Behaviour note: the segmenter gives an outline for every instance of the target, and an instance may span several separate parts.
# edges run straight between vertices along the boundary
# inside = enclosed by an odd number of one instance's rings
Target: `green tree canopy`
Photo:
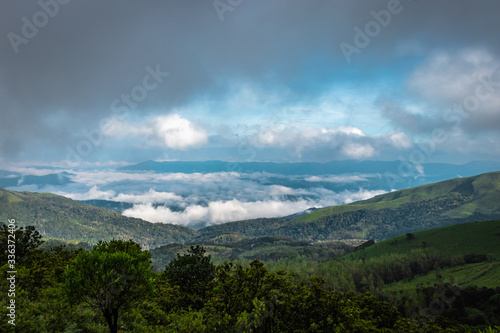
[[[164,274],[165,279],[173,286],[177,286],[185,297],[179,300],[181,307],[191,307],[195,309],[199,309],[203,306],[206,299],[207,293],[211,288],[211,284],[215,276],[215,267],[211,260],[211,256],[205,256],[205,249],[200,246],[191,246],[187,254],[183,255],[177,254],[177,257],[170,262],[166,267]]]
[[[117,332],[119,311],[123,308],[127,308],[136,301],[150,293],[153,288],[153,272],[151,267],[150,252],[142,251],[140,245],[132,241],[112,240],[108,242],[99,242],[92,251],[79,253],[71,265],[67,267],[64,276],[64,290],[71,302],[76,303],[84,302],[92,307],[101,311],[112,333]]]
[[[0,229],[0,262],[3,263],[7,262],[8,252],[8,244],[14,244],[8,241],[10,239],[15,242],[15,250],[16,262],[19,263],[28,257],[42,242],[40,233],[36,230],[34,226],[29,226],[12,229],[9,229],[7,225],[1,222]],[[10,238],[9,235],[13,235]]]

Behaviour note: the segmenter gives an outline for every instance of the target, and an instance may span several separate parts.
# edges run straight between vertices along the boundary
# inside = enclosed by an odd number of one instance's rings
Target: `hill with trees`
[[[182,243],[192,238],[196,232],[188,228],[176,225],[157,223],[152,223],[136,218],[125,217],[118,212],[86,204],[67,198],[48,193],[17,192],[0,189],[0,221],[7,222],[8,219],[15,219],[18,226],[34,225],[44,238],[54,238],[67,241],[76,240],[94,244],[101,240],[120,239],[127,240],[131,238],[146,249],[153,248],[175,242]]]
[[[276,236],[286,236],[298,239],[313,241],[357,239],[373,239],[379,241],[410,232],[474,221],[482,221],[500,218],[500,172],[492,172],[471,177],[454,179],[382,194],[371,199],[344,205],[328,207],[294,219],[268,218],[232,222],[200,229],[196,241],[204,241],[226,234],[238,234],[245,237]]]

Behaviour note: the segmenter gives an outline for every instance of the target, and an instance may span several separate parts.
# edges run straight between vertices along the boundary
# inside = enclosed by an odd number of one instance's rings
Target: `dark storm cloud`
[[[424,52],[437,48],[457,49],[466,46],[482,46],[498,54],[499,30],[495,28],[500,5],[499,1],[438,1],[401,1],[402,11],[393,17],[359,54],[353,54],[351,64],[347,63],[339,47],[340,42],[354,43],[354,27],[365,28],[365,24],[374,19],[370,12],[386,9],[391,1],[292,1],[246,0],[232,10],[224,13],[222,22],[211,1],[132,1],[128,0],[98,1],[25,1],[5,0],[0,5],[0,110],[1,114],[0,156],[15,157],[22,159],[50,156],[61,160],[65,155],[65,146],[81,139],[81,130],[96,128],[102,118],[111,115],[111,102],[141,83],[147,73],[146,66],[157,67],[171,74],[139,104],[136,113],[167,112],[173,107],[182,105],[206,91],[221,92],[227,89],[224,79],[254,80],[288,86],[297,93],[307,93],[314,83],[315,90],[323,82],[368,81],[378,75],[371,66],[375,64],[391,66],[402,46],[414,41]],[[40,4],[58,4],[58,11],[25,43],[19,44],[17,54],[8,36],[9,32],[23,37],[22,28],[27,20],[33,23],[34,15],[44,10]]]
[[[441,122],[437,119],[432,119],[420,114],[415,114],[410,112],[393,100],[381,100],[377,103],[381,111],[381,115],[391,121],[395,128],[413,133],[425,133],[441,124]]]

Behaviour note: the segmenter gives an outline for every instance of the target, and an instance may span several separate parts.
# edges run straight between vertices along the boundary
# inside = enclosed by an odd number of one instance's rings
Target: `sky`
[[[58,0],[24,1],[7,0],[0,2],[0,163],[50,163],[76,166],[87,163],[136,162],[147,160],[319,161],[350,159],[393,160],[407,157],[421,145],[435,147],[423,162],[437,161],[463,163],[473,160],[499,160],[500,96],[500,33],[496,21],[500,6],[498,1],[343,1],[218,0],[214,1],[78,1]]]
[[[81,175],[96,169],[92,177],[100,177],[105,170],[149,160],[161,161],[324,162],[339,160],[405,161],[417,169],[424,163],[441,162],[460,164],[472,161],[500,161],[500,30],[497,25],[500,1],[348,0],[229,0],[147,1],[5,0],[0,3],[0,169],[28,175],[37,166],[72,172],[72,179],[83,188],[48,189],[73,198],[97,198],[137,200],[129,195],[144,195],[143,205],[152,205],[157,191],[165,202],[180,199],[176,196],[182,187],[170,179],[139,191],[120,188],[120,180],[107,187]],[[237,217],[253,216],[271,206],[268,217],[279,211],[294,212],[298,206],[284,208],[287,188],[272,188],[260,181],[251,181],[251,175],[237,175],[226,182],[243,189],[261,184],[252,199],[219,188],[217,197],[208,198],[201,179],[186,180],[189,189],[206,193],[202,199],[187,200],[193,193],[182,196],[184,208],[195,204],[206,211],[185,211],[173,218],[185,225],[192,215],[216,223],[230,219],[220,217],[217,202],[248,212]],[[302,193],[293,203],[305,200],[300,209],[315,203],[325,205],[369,197],[362,188],[340,198],[340,192],[329,193],[327,202],[320,202],[322,186],[312,194]],[[159,213],[155,207],[150,209],[136,216]],[[176,214],[173,206],[159,215]],[[208,213],[212,204],[217,213]],[[167,182],[171,188],[159,190]],[[254,204],[265,200],[267,206]]]

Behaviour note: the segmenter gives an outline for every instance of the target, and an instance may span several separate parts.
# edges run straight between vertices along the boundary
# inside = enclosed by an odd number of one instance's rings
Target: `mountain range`
[[[292,219],[276,218],[258,219],[232,222],[204,228],[198,231],[197,241],[205,241],[214,239],[224,234],[237,234],[247,237],[254,237],[274,235],[284,236],[311,241],[353,239],[373,239],[379,241],[409,232],[473,221],[480,221],[500,218],[500,172],[492,172],[471,177],[454,179],[406,189],[383,194],[370,199],[349,204],[324,208]]]
[[[380,174],[379,181],[372,177],[369,184],[365,184],[368,188],[385,189],[389,190],[405,188],[458,177],[465,177],[493,171],[500,170],[500,162],[494,161],[474,161],[461,165],[445,163],[425,163],[421,165],[421,169],[418,173],[410,163],[403,161],[368,161],[346,160],[323,163],[306,162],[302,163],[245,162],[205,161],[171,161],[159,162],[151,160],[119,168],[118,171],[131,172],[184,173],[198,173],[231,172],[248,173],[263,172],[282,175],[310,175],[308,176],[351,174]],[[60,186],[72,183],[72,170],[58,172],[57,168],[45,167],[44,169],[54,169],[54,173],[43,175],[29,175],[14,171],[0,170],[0,187],[4,188],[25,185],[34,185],[40,188],[46,186]]]
[[[370,199],[349,204],[318,209],[314,208],[302,214],[295,214],[287,217],[265,218],[232,222],[206,227],[196,231],[189,228],[171,224],[151,223],[140,219],[125,217],[116,211],[90,205],[52,194],[46,193],[17,192],[0,189],[0,221],[15,218],[19,226],[34,225],[47,238],[55,238],[63,240],[79,240],[94,244],[101,239],[134,239],[144,247],[150,249],[173,243],[219,243],[239,241],[249,238],[267,236],[276,236],[309,242],[343,240],[349,242],[360,242],[370,239],[379,241],[410,232],[473,221],[500,219],[500,172],[492,172],[470,177],[458,178],[387,193]]]
[[[365,188],[384,189],[388,190],[405,188],[460,177],[466,177],[493,171],[500,170],[500,162],[494,161],[474,161],[461,165],[445,163],[423,163],[419,172],[415,170],[415,166],[406,161],[369,161],[345,160],[322,163],[309,162],[297,163],[251,162],[201,161],[171,161],[159,162],[151,160],[120,168],[120,170],[131,172],[151,171],[158,173],[202,173],[225,172],[253,173],[260,172],[282,175],[306,175],[310,176],[350,174],[376,174],[381,177],[370,179],[369,184],[364,184]]]

